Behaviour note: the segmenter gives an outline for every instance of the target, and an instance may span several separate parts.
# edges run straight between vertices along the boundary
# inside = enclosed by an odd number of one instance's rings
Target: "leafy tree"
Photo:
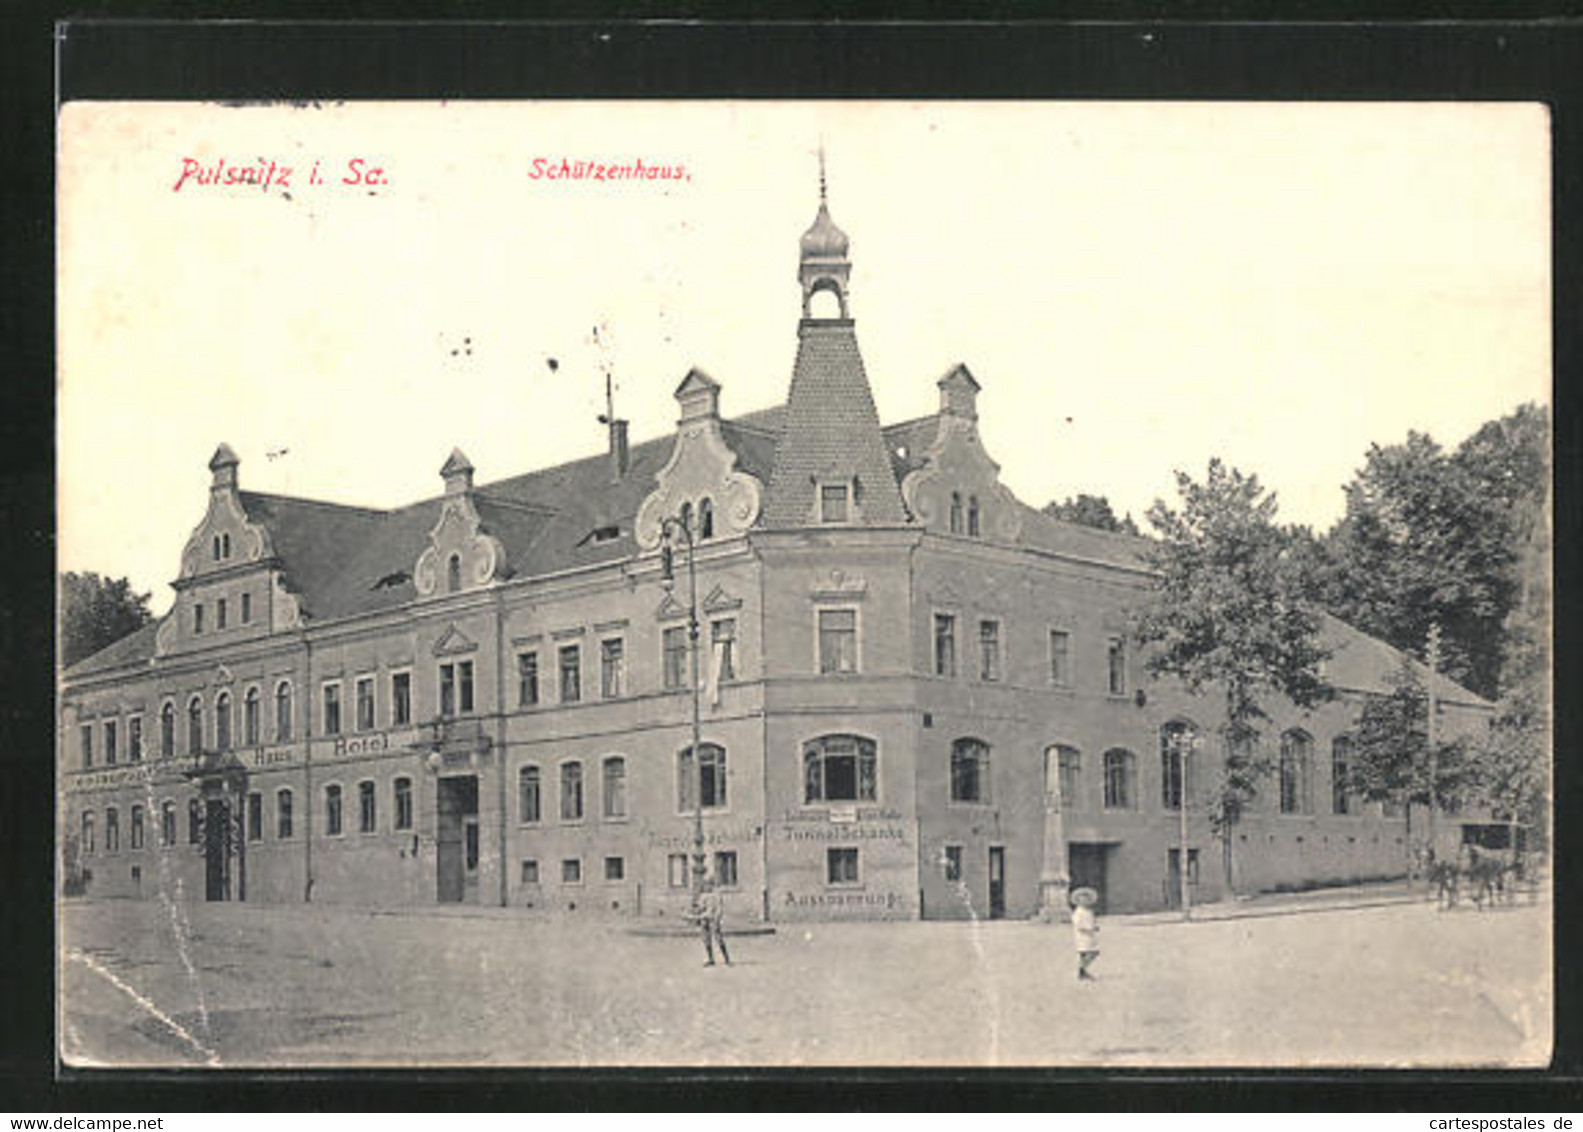
[[[92,572],[65,572],[61,578],[60,601],[60,651],[62,663],[68,666],[95,653],[151,621],[150,594],[135,594],[127,578],[108,579]]]
[[[1060,502],[1051,501],[1042,509],[1043,513],[1055,519],[1097,529],[1139,536],[1140,532],[1130,515],[1118,519],[1106,497],[1081,493]]]
[[[1149,557],[1157,575],[1153,597],[1138,615],[1134,633],[1152,647],[1146,665],[1153,675],[1175,677],[1194,695],[1215,694],[1221,697],[1221,772],[1207,800],[1212,828],[1221,842],[1227,884],[1235,891],[1234,830],[1272,765],[1257,749],[1258,722],[1268,718],[1260,698],[1273,691],[1302,706],[1313,706],[1331,695],[1317,669],[1327,654],[1318,637],[1319,616],[1305,599],[1305,584],[1288,551],[1288,539],[1274,524],[1277,502],[1256,480],[1214,459],[1202,484],[1178,472],[1179,511],[1157,500],[1147,515],[1159,538]]]

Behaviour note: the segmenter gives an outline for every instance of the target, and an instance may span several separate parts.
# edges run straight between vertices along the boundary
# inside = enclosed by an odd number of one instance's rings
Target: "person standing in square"
[[[1072,917],[1074,940],[1078,958],[1078,980],[1094,980],[1093,976],[1088,969],[1099,954],[1098,934],[1099,928],[1093,908],[1097,901],[1097,893],[1092,888],[1082,887],[1072,892],[1071,899],[1074,909]]]

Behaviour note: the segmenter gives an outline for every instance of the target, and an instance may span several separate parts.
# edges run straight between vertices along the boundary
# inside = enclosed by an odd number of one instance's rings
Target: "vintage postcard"
[[[670,1066],[1538,1067],[1550,1061],[1550,123],[1537,103],[891,102],[64,103],[59,120],[58,1052],[65,1067]]]

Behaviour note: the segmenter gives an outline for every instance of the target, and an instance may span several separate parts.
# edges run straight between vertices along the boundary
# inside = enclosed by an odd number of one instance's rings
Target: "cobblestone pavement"
[[[386,1063],[580,1065],[1140,1065],[1149,1066],[1542,1065],[1549,1057],[1551,1000],[1548,902],[1442,913],[1426,902],[1318,901],[1259,914],[1184,923],[1160,916],[1103,918],[1097,982],[1077,983],[1069,928],[1028,922],[779,925],[775,934],[732,937],[733,967],[705,968],[696,938],[634,935],[622,921],[529,919],[500,909],[464,915],[292,906],[175,905],[153,902],[68,902],[61,911],[61,1049],[68,1062],[83,1065],[341,1066]]]

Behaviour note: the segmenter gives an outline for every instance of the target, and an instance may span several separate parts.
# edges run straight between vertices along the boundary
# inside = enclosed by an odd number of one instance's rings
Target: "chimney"
[[[609,435],[609,455],[613,482],[618,482],[626,476],[630,467],[630,456],[628,430],[628,420],[612,419],[608,421]]]
[[[440,470],[445,486],[445,494],[449,496],[464,494],[472,490],[472,476],[474,468],[458,447],[452,453]]]
[[[211,491],[234,491],[238,485],[237,467],[240,461],[228,444],[221,443],[215,452],[208,465],[212,473]]]

